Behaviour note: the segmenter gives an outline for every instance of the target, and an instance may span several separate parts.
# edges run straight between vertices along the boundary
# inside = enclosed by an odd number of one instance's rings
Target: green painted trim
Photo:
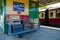
[[[6,34],[6,0],[3,0],[4,4],[3,7],[4,15],[3,13],[4,17],[4,34]]]
[[[1,17],[2,13],[2,0],[0,0],[0,12],[1,10],[0,15]]]

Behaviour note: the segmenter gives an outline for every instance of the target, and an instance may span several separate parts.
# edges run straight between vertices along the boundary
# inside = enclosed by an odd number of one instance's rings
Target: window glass
[[[44,17],[44,13],[42,13],[41,17]]]
[[[60,13],[57,13],[56,16],[58,18],[60,18]]]
[[[60,10],[59,8],[59,12],[60,14]]]
[[[58,13],[57,9],[56,12],[57,13]]]
[[[56,10],[56,13],[59,13],[59,10]]]
[[[50,12],[50,17],[53,17],[53,12]]]

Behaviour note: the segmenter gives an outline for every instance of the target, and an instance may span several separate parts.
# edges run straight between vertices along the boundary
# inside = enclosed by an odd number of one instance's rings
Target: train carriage
[[[47,10],[46,10],[39,12],[39,17],[41,24],[53,26],[59,27],[60,25],[60,7],[56,7],[58,8],[50,8]],[[47,22],[46,23],[46,21],[47,21]]]

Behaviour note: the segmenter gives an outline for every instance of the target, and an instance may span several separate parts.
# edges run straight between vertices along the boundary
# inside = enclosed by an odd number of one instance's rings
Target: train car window
[[[59,12],[60,14],[60,10],[59,8]]]
[[[53,17],[53,12],[50,12],[50,17]]]
[[[60,13],[57,13],[56,16],[58,18],[60,18]]]
[[[58,12],[56,9],[56,14]]]
[[[44,17],[44,14],[42,13],[41,17]]]

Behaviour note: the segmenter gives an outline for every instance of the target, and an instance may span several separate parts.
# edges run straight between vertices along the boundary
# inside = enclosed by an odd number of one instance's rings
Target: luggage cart
[[[24,19],[22,24],[20,18],[18,16],[10,16],[10,21],[7,23],[7,33],[10,36],[18,35],[21,38],[23,37],[23,34],[28,33],[28,32],[36,31],[37,29],[39,29],[39,24],[37,25],[37,27],[34,27],[34,23],[30,23],[35,20],[30,20],[30,21],[26,18]],[[15,19],[14,17],[16,17]],[[30,22],[31,21],[31,22]],[[36,22],[36,21],[35,22]],[[35,26],[36,26],[36,25]]]

